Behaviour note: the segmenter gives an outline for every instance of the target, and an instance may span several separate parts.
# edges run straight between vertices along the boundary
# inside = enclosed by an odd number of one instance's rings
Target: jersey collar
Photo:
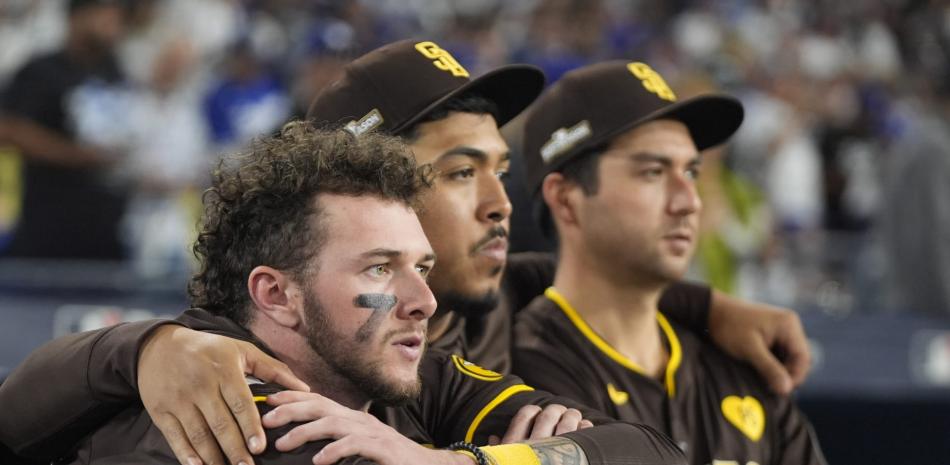
[[[611,346],[592,329],[564,297],[553,286],[546,289],[544,295],[559,307],[582,334],[596,347],[611,359],[628,369],[643,376],[647,376],[645,370]],[[670,355],[665,372],[665,385],[669,398],[674,397],[676,392],[675,374],[682,361],[682,349],[677,335],[663,314],[658,311],[656,315],[658,323],[669,344]]]

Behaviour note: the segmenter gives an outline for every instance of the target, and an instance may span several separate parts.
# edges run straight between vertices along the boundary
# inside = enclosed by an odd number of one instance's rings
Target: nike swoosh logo
[[[607,386],[608,395],[613,403],[618,406],[626,404],[629,400],[629,394],[626,392],[617,389],[612,383],[608,383]]]

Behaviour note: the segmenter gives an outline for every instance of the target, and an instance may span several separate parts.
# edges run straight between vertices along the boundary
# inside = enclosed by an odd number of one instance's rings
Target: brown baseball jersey
[[[556,266],[554,254],[537,252],[523,252],[509,255],[501,287],[499,306],[480,316],[468,316],[454,315],[450,328],[442,337],[432,342],[432,346],[450,353],[456,353],[485,367],[506,374],[511,372],[511,341],[515,316],[518,311],[526,306],[552,283]],[[661,304],[670,309],[671,317],[681,323],[698,331],[704,331],[707,326],[711,293],[710,288],[682,282],[673,284],[662,296]]]
[[[187,312],[174,321],[156,320],[125,324],[67,336],[54,340],[38,349],[10,375],[0,388],[0,404],[6,406],[6,413],[0,416],[0,441],[19,455],[46,459],[53,458],[67,451],[79,440],[131,405],[138,403],[137,366],[139,349],[155,328],[165,324],[178,324],[198,330],[217,332],[201,321],[189,318]],[[542,253],[510,254],[503,281],[499,305],[488,313],[475,317],[456,317],[447,333],[431,344],[433,348],[456,354],[502,374],[511,373],[511,341],[516,310],[524,307],[550,284],[554,274],[555,264],[553,255]],[[699,330],[706,328],[710,298],[709,288],[678,282],[663,297],[662,303],[675,310],[671,316],[690,327]],[[55,373],[57,382],[49,383],[50,373]]]
[[[669,354],[669,360],[662,379],[658,380],[644,374],[643,370],[604,341],[554,288],[550,288],[519,313],[514,348],[514,370],[531,385],[570,398],[622,420],[647,424],[670,436],[686,454],[692,464],[732,465],[801,464],[825,464],[824,459],[810,424],[789,398],[774,395],[751,368],[731,358],[703,339],[666,319],[661,312],[657,314],[657,323]]]
[[[497,373],[477,366],[458,356],[430,350],[420,364],[420,377],[423,381],[420,396],[406,405],[389,409],[401,423],[394,426],[398,432],[419,443],[440,447],[462,440],[486,445],[489,435],[503,436],[518,410],[527,405],[543,406],[554,403],[580,408],[587,419],[601,426],[573,433],[569,436],[583,448],[591,465],[602,465],[623,460],[639,464],[682,464],[682,455],[670,440],[649,427],[622,423],[565,399],[529,387],[516,377]],[[128,408],[113,417],[109,422],[81,441],[79,451],[59,463],[96,465],[126,463],[165,463],[171,465],[178,463],[165,440],[142,406],[136,405]],[[192,327],[257,344],[266,351],[266,347],[244,329],[229,319],[194,309],[182,316]],[[273,449],[273,442],[295,425],[268,431],[268,452],[256,458],[256,463],[273,465],[308,463],[308,459],[332,441],[314,441],[286,454]],[[260,398],[281,389],[271,385],[251,384],[252,392]],[[258,407],[262,414],[271,409],[265,402],[257,402]],[[343,462],[349,464],[368,462],[355,456]]]

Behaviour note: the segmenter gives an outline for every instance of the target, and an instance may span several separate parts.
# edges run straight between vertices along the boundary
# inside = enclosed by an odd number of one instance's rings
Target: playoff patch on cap
[[[381,47],[358,58],[347,65],[341,78],[329,86],[316,97],[306,116],[317,125],[342,128],[358,136],[372,130],[378,130],[398,135],[454,97],[476,95],[494,102],[498,109],[497,125],[504,125],[534,101],[543,89],[544,77],[540,69],[529,65],[511,65],[498,68],[475,79],[470,79],[470,72],[454,58],[451,53],[432,41],[404,40]]]
[[[638,125],[654,120],[667,118],[679,120],[687,126],[698,149],[702,150],[723,142],[737,130],[743,118],[743,110],[740,102],[732,97],[721,95],[706,95],[680,101],[661,75],[644,63],[617,60],[588,66],[567,73],[546,91],[528,111],[524,128],[524,149],[527,188],[533,194],[537,193],[545,176],[575,157],[593,148],[607,143],[616,136]]]

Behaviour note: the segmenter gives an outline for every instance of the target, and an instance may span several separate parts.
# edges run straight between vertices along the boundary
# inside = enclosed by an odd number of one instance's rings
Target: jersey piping
[[[611,346],[590,327],[568,301],[553,287],[548,287],[543,295],[558,306],[578,330],[596,347],[611,359],[622,366],[642,376],[648,377],[644,369]],[[670,347],[670,356],[665,370],[664,383],[668,396],[672,398],[676,394],[675,374],[682,361],[682,350],[679,340],[671,326],[663,314],[658,311],[656,317],[661,329],[666,337]]]

